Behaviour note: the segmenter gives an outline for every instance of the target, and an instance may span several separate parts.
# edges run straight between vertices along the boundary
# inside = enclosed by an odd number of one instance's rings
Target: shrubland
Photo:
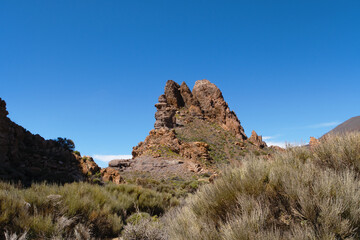
[[[0,228],[8,233],[20,235],[26,232],[27,239],[89,239],[90,237],[97,238],[116,237],[120,235],[121,231],[129,216],[136,212],[144,212],[152,216],[163,214],[169,207],[177,205],[178,201],[169,194],[157,192],[152,190],[143,188],[139,186],[126,184],[119,185],[109,184],[103,186],[86,183],[74,183],[62,185],[48,184],[44,183],[40,184],[34,184],[28,188],[23,188],[14,184],[0,183]]]
[[[15,233],[19,235],[26,232],[29,239],[62,239],[68,236],[72,239],[106,238],[120,235],[125,240],[164,240],[168,239],[175,240],[201,239],[208,240],[267,239],[360,239],[360,132],[339,136],[329,136],[316,146],[292,147],[271,154],[271,156],[251,154],[240,159],[241,163],[225,167],[218,178],[211,184],[203,184],[194,194],[183,194],[183,190],[190,186],[190,182],[185,182],[182,191],[176,191],[178,181],[168,183],[150,179],[138,181],[134,180],[132,184],[98,186],[85,183],[74,183],[61,186],[42,184],[36,184],[29,188],[23,189],[14,184],[0,183],[0,203],[1,209],[0,228],[6,230],[8,234]],[[186,199],[179,206],[179,201],[182,197]]]
[[[226,240],[245,239],[360,239],[360,133],[353,133],[342,136],[331,136],[323,139],[319,145],[311,147],[296,147],[290,148],[283,152],[278,152],[269,159],[255,156],[249,156],[243,159],[241,166],[224,171],[221,177],[212,184],[204,186],[195,194],[189,197],[184,206],[171,211],[166,218],[167,232],[169,239],[222,239]]]

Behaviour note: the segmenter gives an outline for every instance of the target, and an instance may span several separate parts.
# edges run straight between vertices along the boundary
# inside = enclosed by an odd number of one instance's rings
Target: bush
[[[91,233],[91,237],[114,237],[118,236],[123,228],[123,222],[133,213],[138,209],[152,216],[162,214],[175,202],[170,194],[162,193],[147,189],[138,186],[125,184],[121,185],[109,184],[104,186],[94,185],[87,183],[76,183],[66,184],[62,186],[45,184],[34,184],[29,188],[23,189],[11,184],[0,182],[0,229],[4,231],[6,228],[9,232],[19,234],[27,231],[27,239],[39,239],[55,237],[69,239],[75,239],[77,234],[83,236]]]
[[[125,240],[167,240],[169,239],[165,231],[164,226],[161,222],[157,221],[152,220],[154,219],[148,218],[142,218],[137,222],[133,224],[131,223],[126,225],[123,232],[122,237]]]
[[[184,206],[169,213],[166,218],[166,223],[170,239],[222,239],[226,240],[245,239],[360,239],[360,171],[360,133],[343,136],[333,136],[326,139],[319,145],[313,148],[301,147],[292,148],[282,153],[277,153],[270,161],[254,156],[248,156],[241,167],[234,167],[227,170],[211,185],[205,185],[194,195],[188,198]]]
[[[75,147],[75,146],[74,142],[70,139],[58,137],[58,138],[53,141],[56,141],[58,145],[70,151],[74,151]]]

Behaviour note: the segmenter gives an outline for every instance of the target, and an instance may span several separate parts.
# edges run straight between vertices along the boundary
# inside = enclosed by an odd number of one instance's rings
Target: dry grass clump
[[[244,161],[242,166],[227,170],[214,184],[204,186],[195,194],[187,199],[185,206],[175,210],[166,217],[169,239],[215,239],[233,240],[242,239],[360,239],[360,183],[359,179],[360,159],[360,132],[343,136],[330,136],[319,145],[312,148],[302,147],[292,148],[282,153],[276,154],[272,159],[268,160],[253,156],[248,156]]]
[[[15,233],[19,235],[27,231],[27,239],[90,239],[90,237],[115,237],[119,235],[122,229],[127,217],[138,210],[149,213],[151,215],[158,215],[163,214],[174,202],[171,195],[157,192],[137,186],[124,184],[120,185],[109,184],[104,186],[94,185],[87,183],[76,183],[66,184],[62,186],[46,184],[35,184],[28,188],[21,188],[11,184],[0,182],[0,233],[0,239],[4,238],[3,232],[7,231],[9,236]]]

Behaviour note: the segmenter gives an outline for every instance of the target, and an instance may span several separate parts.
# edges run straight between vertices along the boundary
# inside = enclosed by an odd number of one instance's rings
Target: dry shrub
[[[0,182],[0,232],[6,231],[19,234],[27,231],[27,239],[91,239],[85,236],[100,238],[109,238],[118,236],[123,228],[123,223],[125,219],[138,209],[151,215],[161,215],[174,203],[170,194],[161,193],[148,189],[133,185],[129,185],[125,184],[121,185],[109,184],[104,186],[94,185],[87,183],[76,183],[66,184],[62,186],[50,184],[35,184],[28,188],[21,188],[11,184]],[[0,240],[5,236],[0,234]]]
[[[360,239],[360,183],[359,179],[360,159],[360,132],[343,136],[330,136],[319,145],[313,148],[301,147],[292,148],[282,153],[278,153],[270,160],[266,160],[252,156],[246,158],[241,167],[233,167],[226,171],[214,184],[204,186],[194,195],[187,199],[185,206],[172,211],[166,217],[169,239],[215,239],[233,240],[242,239]]]

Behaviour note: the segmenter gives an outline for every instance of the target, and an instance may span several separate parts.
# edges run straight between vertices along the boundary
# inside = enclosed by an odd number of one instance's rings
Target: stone
[[[105,168],[101,169],[101,173],[102,179],[104,182],[112,182],[116,184],[119,184],[124,183],[124,179],[121,176],[118,170],[115,169],[110,167]]]
[[[309,143],[310,147],[312,147],[316,146],[321,142],[319,140],[314,137],[310,137],[310,139]]]
[[[129,159],[116,159],[112,160],[108,163],[109,167],[121,169],[125,168],[130,167],[131,163],[131,160]]]
[[[185,104],[183,99],[180,93],[180,88],[179,84],[178,84],[172,80],[168,80],[165,87],[165,92],[164,94],[166,98],[168,104],[176,108],[179,108],[184,107]]]
[[[185,107],[190,108],[192,106],[199,106],[199,103],[196,98],[194,98],[192,93],[191,91],[185,82],[182,82],[181,86],[180,87],[180,93],[185,104]]]
[[[206,119],[214,121],[220,123],[221,127],[235,134],[238,138],[243,140],[248,139],[235,113],[229,109],[228,105],[225,101],[221,92],[214,83],[213,85],[210,81],[204,79],[196,81],[195,85],[192,92],[193,96],[199,101],[201,110],[202,110]]]
[[[258,136],[256,132],[253,129],[251,137],[248,140],[248,141],[261,148],[267,147],[267,144],[262,140],[262,136]]]

